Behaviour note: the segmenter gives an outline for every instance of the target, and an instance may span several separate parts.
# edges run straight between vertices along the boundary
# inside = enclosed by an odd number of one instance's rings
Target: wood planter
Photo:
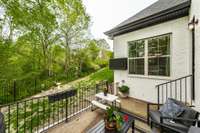
[[[117,125],[116,121],[108,122],[110,121],[105,120],[105,129],[106,133],[116,133],[117,129]]]

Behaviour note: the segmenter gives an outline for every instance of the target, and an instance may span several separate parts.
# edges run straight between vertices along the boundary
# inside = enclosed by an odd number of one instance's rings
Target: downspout
[[[195,100],[195,26],[192,30],[192,100]]]
[[[192,32],[192,94],[191,97],[192,95],[192,100],[195,100],[195,27],[198,23],[198,19],[194,18],[196,17],[194,16],[191,22],[188,24],[189,28]]]

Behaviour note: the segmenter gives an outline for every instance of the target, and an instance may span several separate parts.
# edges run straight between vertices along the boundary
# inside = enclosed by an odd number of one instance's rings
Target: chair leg
[[[164,127],[160,126],[160,133],[163,133],[163,128]]]

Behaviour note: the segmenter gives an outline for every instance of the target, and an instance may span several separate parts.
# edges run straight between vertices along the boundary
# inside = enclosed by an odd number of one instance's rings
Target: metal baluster
[[[166,102],[168,98],[168,84],[166,84]]]
[[[26,100],[24,103],[24,133],[26,133]]]
[[[83,109],[83,103],[84,105],[83,96],[83,88],[81,88],[81,94],[82,92],[81,96],[82,100],[81,99],[82,102],[82,104],[81,107],[82,105],[81,109]]]
[[[69,108],[68,107],[69,110],[69,117],[71,114],[71,97],[69,97],[68,101],[69,99],[69,106],[68,104]]]
[[[160,98],[160,86],[157,86],[158,88],[157,87],[158,91],[158,108],[159,110]]]
[[[33,99],[31,99],[31,133],[32,133],[33,127],[32,128],[33,124],[33,119],[32,121],[33,117],[32,119],[33,115],[32,117],[33,113]]]
[[[185,78],[185,104],[187,104],[187,78]]]
[[[39,97],[37,100],[37,133],[39,130]]]
[[[17,115],[16,120],[17,118],[16,122],[17,128],[17,133],[18,133],[18,129],[19,125],[18,121],[19,117],[18,119],[19,111],[18,113],[19,109],[19,106],[18,101],[16,105],[17,105]]]
[[[74,117],[75,109],[75,96],[71,97],[73,98],[73,103],[72,101],[73,105],[72,103],[73,109],[73,115]]]
[[[175,80],[175,99],[177,99],[177,82]]]
[[[163,84],[162,87],[162,105],[164,102],[164,95]]]
[[[10,120],[11,122],[10,118],[11,120],[11,115],[10,110],[11,112],[10,107],[10,105],[8,105],[8,132],[10,133],[10,123],[11,125]]]
[[[44,131],[45,123],[45,113],[46,115],[45,108],[45,97],[43,97],[43,112],[42,110],[43,114],[42,112],[43,116],[43,129]]]
[[[54,111],[55,107],[55,101],[53,104],[53,126],[55,121],[55,115],[54,117],[55,113]]]
[[[190,78],[190,83],[191,81],[190,85],[191,83],[190,91],[191,89],[190,93],[191,92],[190,104],[192,105],[193,93],[193,89],[192,91],[193,87],[193,78]]]
[[[80,89],[78,87],[77,94],[77,110],[80,111]]]
[[[180,79],[180,101],[182,101],[182,79]]]
[[[172,93],[172,82],[170,82],[170,97],[173,98]]]
[[[68,120],[68,98],[65,98],[65,110],[66,110],[65,114],[66,116],[65,115],[66,119],[66,123]]]
[[[50,125],[51,113],[51,105],[49,101],[48,102],[48,128]]]
[[[64,104],[63,106],[64,102],[63,104],[64,99],[62,99],[62,121],[64,117]]]
[[[59,103],[60,105],[60,101],[59,99],[57,103],[57,107],[58,119],[58,124],[60,119],[59,112],[59,108],[60,110]]]

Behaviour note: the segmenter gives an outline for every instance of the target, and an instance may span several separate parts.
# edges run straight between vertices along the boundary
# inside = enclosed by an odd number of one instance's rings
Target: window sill
[[[148,75],[150,76],[144,75],[138,75],[128,74],[128,77],[135,78],[144,78],[149,79],[162,80],[172,80],[172,78],[170,77],[158,76],[154,76]]]

